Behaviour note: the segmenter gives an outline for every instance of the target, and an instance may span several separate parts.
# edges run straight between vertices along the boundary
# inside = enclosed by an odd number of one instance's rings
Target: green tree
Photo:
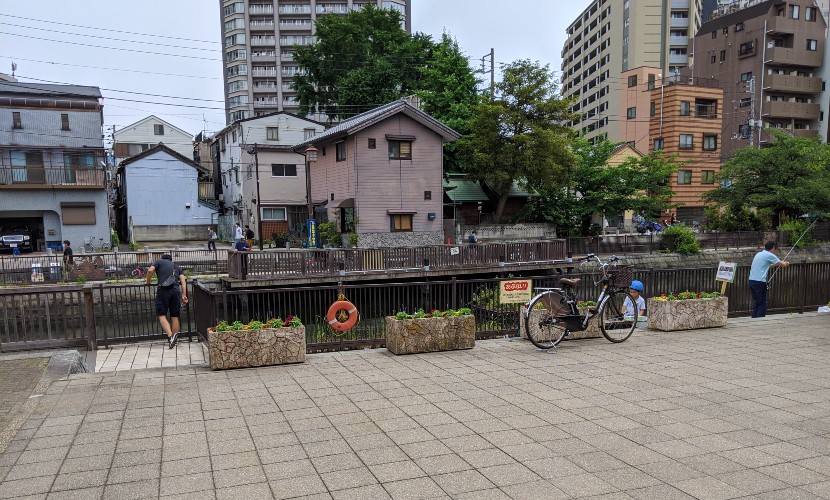
[[[830,146],[815,139],[790,136],[786,134],[775,134],[771,147],[758,149],[750,147],[739,149],[724,165],[717,177],[720,186],[704,195],[704,200],[714,203],[718,209],[724,212],[739,214],[750,208],[763,212],[767,210],[773,213],[773,224],[777,227],[785,218],[795,218],[806,213],[825,213],[830,211]]]
[[[293,84],[298,96],[301,115],[319,111],[328,115],[332,120],[343,119],[372,109],[400,98],[416,94],[421,98],[423,109],[452,128],[463,128],[470,115],[469,109],[478,101],[475,74],[455,41],[445,33],[439,42],[434,42],[430,36],[422,33],[410,35],[401,27],[401,15],[395,10],[378,8],[367,3],[363,8],[345,15],[324,15],[316,21],[316,44],[295,47],[295,58],[302,70],[294,79]]]
[[[490,186],[499,198],[494,217],[495,222],[501,222],[509,191],[515,182],[527,189],[535,191],[561,185],[562,172],[574,164],[574,156],[569,146],[574,133],[565,123],[577,116],[567,110],[571,103],[558,97],[555,80],[548,67],[525,59],[502,66],[502,81],[496,84],[495,96],[483,98],[482,102],[474,107],[468,134],[459,141],[459,150],[469,177]]]
[[[618,144],[603,139],[595,144],[581,137],[573,140],[572,149],[576,157],[574,168],[564,171],[564,185],[541,190],[538,197],[531,200],[524,213],[529,219],[554,223],[561,236],[590,235],[592,216],[599,214],[608,217],[630,210],[655,218],[663,210],[671,206],[669,201],[673,193],[667,182],[668,177],[681,165],[672,157],[663,156],[659,151],[640,158],[630,157],[618,165],[608,165]]]

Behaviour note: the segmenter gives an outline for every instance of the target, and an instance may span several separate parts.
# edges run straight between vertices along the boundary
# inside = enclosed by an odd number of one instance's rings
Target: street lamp
[[[317,160],[318,149],[311,145],[305,150],[306,182],[306,187],[307,203],[308,217],[309,221],[314,219],[312,198],[311,193],[310,168],[310,164],[316,162]]]
[[[263,251],[263,241],[261,211],[260,182],[258,158],[258,144],[255,143],[252,149],[247,152],[253,155],[255,160],[256,190],[256,200],[253,202],[256,204],[257,214],[257,233],[259,241],[259,249]]]

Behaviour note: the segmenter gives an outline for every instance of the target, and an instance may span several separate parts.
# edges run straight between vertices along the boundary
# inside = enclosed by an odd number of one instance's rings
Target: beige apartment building
[[[606,137],[612,141],[639,142],[640,136],[626,135],[632,123],[618,108],[622,92],[630,88],[628,78],[623,78],[621,73],[641,67],[660,68],[655,75],[655,81],[677,74],[690,63],[689,44],[702,23],[702,0],[594,0],[567,29],[568,36],[562,51],[562,96],[574,100],[573,111],[582,113],[582,118],[572,125],[589,138]],[[643,117],[645,126],[647,130],[648,118]],[[643,84],[638,76],[638,86]]]
[[[293,57],[294,46],[313,44],[315,32],[314,22],[324,15],[345,15],[370,3],[375,4],[380,8],[394,9],[401,13],[406,31],[411,33],[411,8],[409,0],[220,0],[220,18],[223,40],[223,65],[227,123],[281,111],[296,112],[298,108],[296,97],[291,85],[293,78],[300,70]]]
[[[817,137],[824,112],[819,101],[824,85],[820,76],[826,44],[826,25],[818,4],[811,0],[767,0],[715,18],[703,24],[694,40],[695,60],[692,74],[698,78],[719,80],[724,90],[725,105],[721,152],[724,159],[731,157],[735,149],[751,145],[762,146],[771,140],[770,130],[782,130],[799,136]]]

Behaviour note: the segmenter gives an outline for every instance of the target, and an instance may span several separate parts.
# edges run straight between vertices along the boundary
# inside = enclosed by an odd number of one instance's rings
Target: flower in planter
[[[664,294],[652,298],[653,300],[660,301],[668,301],[687,300],[711,298],[716,298],[722,296],[717,292],[696,292],[684,291],[684,292]]]
[[[295,316],[288,316],[285,320],[278,318],[273,318],[266,322],[255,320],[250,321],[247,325],[237,320],[230,324],[226,321],[219,322],[212,330],[216,332],[233,331],[244,330],[255,331],[267,329],[273,329],[287,327],[298,327],[303,326],[302,320]]]

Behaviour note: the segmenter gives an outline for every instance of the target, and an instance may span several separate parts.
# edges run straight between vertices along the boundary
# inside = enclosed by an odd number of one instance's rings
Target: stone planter
[[[599,319],[595,317],[590,321],[586,330],[578,332],[573,332],[562,340],[569,340],[589,338],[598,338],[602,337]],[[525,322],[525,315],[526,305],[522,305],[520,311],[520,333],[523,338],[527,338],[524,322]],[[543,313],[540,309],[535,311],[531,312],[531,325],[534,325],[534,318],[535,320],[535,324],[538,325],[538,316]],[[585,314],[587,310],[579,310],[580,314]]]
[[[649,298],[647,302],[648,320],[649,328],[665,331],[686,330],[726,326],[728,311],[728,297],[715,297],[717,298],[693,299],[670,301],[660,301]]]
[[[305,362],[306,356],[306,347],[305,328],[301,326],[256,330],[236,330],[217,332],[212,330],[208,330],[208,343],[210,363],[210,367],[215,370],[222,369],[243,368]]]
[[[421,318],[402,320],[398,320],[390,316],[386,318],[386,346],[389,351],[395,354],[409,354],[474,348],[475,342],[475,318],[471,315],[438,318]]]

